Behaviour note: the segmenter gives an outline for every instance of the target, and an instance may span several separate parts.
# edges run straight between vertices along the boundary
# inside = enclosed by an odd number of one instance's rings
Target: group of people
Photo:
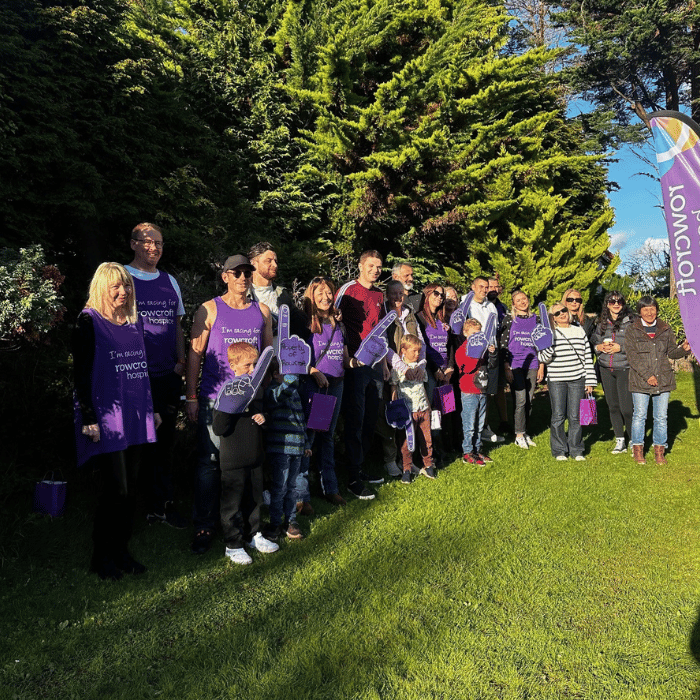
[[[415,294],[410,263],[395,264],[384,293],[376,285],[383,271],[383,256],[373,249],[362,253],[356,278],[338,288],[327,276],[311,279],[299,309],[287,290],[276,284],[277,257],[272,245],[263,242],[225,261],[221,275],[226,292],[202,304],[195,314],[187,353],[181,322],[185,307],[175,278],[157,269],[165,245],[160,227],[144,222],[133,229],[130,244],[134,256],[130,264],[102,263],[93,276],[86,305],[76,324],[73,343],[78,464],[94,459],[103,479],[94,521],[92,569],[105,579],[146,570],[128,551],[138,482],[145,491],[148,520],[183,528],[187,522],[173,505],[172,450],[184,376],[186,417],[197,426],[197,457],[193,494],[194,554],[208,552],[220,527],[227,557],[236,564],[251,564],[250,549],[267,554],[277,551],[279,538],[302,538],[296,515],[311,515],[309,472],[315,451],[323,496],[333,505],[344,506],[336,470],[335,435],[339,417],[343,415],[347,492],[363,501],[375,498],[371,485],[384,482],[385,474],[407,484],[419,476],[432,480],[458,443],[466,463],[482,465],[493,460],[487,447],[505,440],[498,433],[510,427],[504,387],[512,388],[514,444],[525,450],[536,446],[527,429],[536,385],[546,377],[552,409],[550,447],[556,460],[585,460],[578,402],[597,385],[595,353],[616,439],[613,454],[626,452],[626,429],[636,462],[643,463],[645,422],[650,396],[654,411],[653,439],[656,462],[665,463],[667,397],[676,384],[668,359],[689,353],[687,342],[678,347],[671,328],[657,317],[658,304],[643,296],[634,315],[618,292],[608,293],[598,323],[584,315],[582,294],[572,288],[539,319],[525,291],[513,290],[509,309],[499,298],[502,291],[496,278],[477,277],[471,284],[473,295],[466,302],[453,287],[431,282]],[[309,345],[311,358],[306,374],[284,374],[278,360],[281,313],[284,308],[284,330]],[[251,390],[242,410],[228,413],[218,401],[233,379]],[[309,430],[306,421],[316,393],[331,397],[325,430]],[[374,362],[363,362],[363,345],[381,326],[383,350]],[[381,443],[385,471],[378,475],[366,466],[376,433]],[[494,399],[501,422],[495,431],[487,424],[487,397]],[[537,349],[533,333],[551,333],[551,342]],[[270,521],[263,524],[261,510],[267,500]]]

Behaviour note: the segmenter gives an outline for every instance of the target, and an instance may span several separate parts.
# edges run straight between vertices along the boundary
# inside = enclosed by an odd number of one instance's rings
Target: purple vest
[[[426,322],[424,331],[426,339],[426,357],[439,368],[446,368],[448,361],[448,353],[447,346],[448,344],[449,330],[444,330],[442,321],[436,319],[436,324],[437,328],[433,328],[430,324]]]
[[[530,318],[525,318],[516,316],[513,319],[511,327],[508,348],[512,354],[511,368],[522,368],[527,371],[536,359],[536,353],[531,335],[537,323],[537,317],[533,314]]]
[[[316,368],[327,376],[340,377],[344,376],[343,359],[343,351],[345,345],[342,332],[337,323],[333,329],[330,323],[322,324],[322,331],[320,334],[312,333],[312,346],[314,358],[318,358],[323,353],[325,348],[328,348],[320,361],[316,360],[313,363]]]
[[[138,310],[143,322],[144,330],[144,338],[148,363],[149,374],[154,377],[164,376],[172,372],[177,361],[176,330],[179,299],[167,273],[161,271],[158,278],[151,280],[143,280],[133,276]]]
[[[234,377],[227,358],[227,347],[235,342],[247,342],[261,350],[262,336],[265,325],[265,320],[258,303],[253,301],[248,308],[243,310],[233,309],[226,304],[220,296],[215,300],[217,315],[211,329],[205,354],[200,389],[200,398],[215,400],[222,385]]]
[[[92,308],[83,310],[92,317],[95,335],[95,348],[91,379],[91,397],[100,430],[100,439],[97,443],[82,434],[82,417],[76,401],[75,420],[77,456],[78,467],[82,465],[92,456],[123,450],[130,446],[156,441],[151,393],[143,334],[143,326],[140,317],[136,324],[113,325]]]

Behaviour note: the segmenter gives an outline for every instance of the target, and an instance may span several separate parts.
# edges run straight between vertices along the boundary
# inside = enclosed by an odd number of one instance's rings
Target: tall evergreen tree
[[[300,107],[316,115],[303,137],[310,153],[302,174],[308,188],[332,188],[336,198],[329,212],[330,226],[337,235],[331,243],[340,253],[374,246],[402,257],[424,260],[431,270],[468,277],[481,270],[498,272],[506,287],[520,285],[534,296],[556,296],[569,286],[587,287],[599,277],[598,259],[608,246],[612,213],[605,195],[606,173],[596,157],[584,154],[581,128],[567,121],[554,78],[542,70],[554,54],[540,47],[518,56],[504,55],[506,16],[490,3],[441,0],[342,0],[336,3],[289,0],[276,40],[278,56],[285,64],[289,90]]]

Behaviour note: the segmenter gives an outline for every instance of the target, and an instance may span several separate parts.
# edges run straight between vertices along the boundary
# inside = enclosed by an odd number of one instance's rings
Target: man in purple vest
[[[221,277],[228,288],[223,295],[205,302],[196,312],[192,329],[186,379],[186,409],[189,420],[197,423],[197,464],[195,478],[193,517],[195,532],[191,550],[197,555],[209,550],[219,518],[220,471],[219,466],[219,438],[212,431],[213,407],[221,386],[234,376],[227,358],[228,346],[235,342],[247,342],[255,346],[259,352],[272,344],[272,330],[271,313],[266,305],[250,299],[248,295],[254,269],[245,255],[233,255],[226,259]],[[197,390],[197,382],[201,368],[201,382]]]
[[[179,529],[186,527],[186,521],[174,508],[173,453],[177,414],[182,394],[182,379],[185,368],[185,344],[181,321],[184,311],[181,293],[178,284],[172,276],[156,269],[164,250],[162,230],[152,223],[140,223],[132,230],[130,244],[134,254],[132,262],[125,266],[134,279],[137,308],[144,324],[144,337],[154,411],[160,414],[162,422],[157,431],[157,442],[146,446],[143,455],[142,478],[147,500],[147,519],[149,523],[162,522]]]

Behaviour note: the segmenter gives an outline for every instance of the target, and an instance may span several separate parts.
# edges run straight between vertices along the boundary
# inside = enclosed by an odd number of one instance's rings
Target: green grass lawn
[[[145,575],[107,584],[86,572],[90,543],[89,500],[76,498],[64,518],[53,521],[33,515],[20,524],[15,556],[6,558],[0,571],[1,664],[0,696],[11,698],[190,698],[195,699],[374,698],[553,698],[697,699],[700,682],[700,434],[693,376],[679,375],[679,388],[671,397],[669,424],[672,443],[668,467],[634,465],[630,455],[610,455],[613,441],[604,401],[599,401],[600,426],[584,429],[589,459],[585,463],[553,461],[548,444],[549,401],[537,399],[533,434],[538,447],[525,452],[508,443],[492,451],[495,462],[483,468],[454,462],[433,483],[423,477],[410,486],[393,483],[381,486],[375,502],[354,502],[335,513],[318,501],[319,516],[300,522],[308,536],[303,541],[285,543],[277,555],[255,555],[252,567],[234,567],[223,556],[222,543],[202,558],[188,553],[191,532],[139,525],[133,541],[133,554],[150,567]]]

